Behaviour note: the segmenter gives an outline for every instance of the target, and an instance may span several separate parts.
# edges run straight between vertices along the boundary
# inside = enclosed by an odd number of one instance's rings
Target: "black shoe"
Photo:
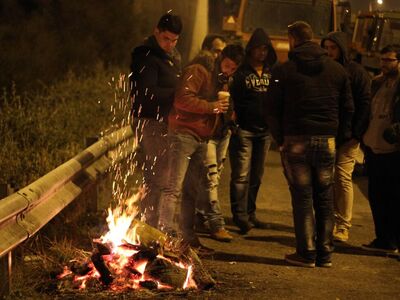
[[[289,254],[285,255],[285,261],[293,265],[310,268],[314,268],[315,266],[315,261],[310,259],[306,259],[296,253],[292,253],[294,254]]]
[[[398,249],[397,248],[386,245],[378,240],[379,239],[374,239],[373,241],[368,244],[364,244],[360,247],[364,250],[371,251],[384,254],[394,254],[398,253]]]
[[[249,223],[255,228],[261,228],[262,224],[262,222],[258,220],[255,216],[250,216],[249,219]]]
[[[246,221],[239,219],[235,219],[234,217],[233,222],[237,225],[235,226],[239,227],[240,231],[241,234],[245,234],[249,232],[254,226],[253,224],[247,221]]]
[[[331,268],[332,266],[332,262],[329,260],[321,260],[321,261],[317,259],[316,264],[316,266],[326,268]]]
[[[332,263],[331,258],[332,254],[330,253],[326,254],[326,253],[322,254],[317,254],[316,261],[316,266],[325,268],[329,268],[332,267]]]
[[[263,229],[267,229],[269,228],[268,224],[261,221],[257,218],[254,216],[250,216],[249,218],[249,222],[254,228]]]

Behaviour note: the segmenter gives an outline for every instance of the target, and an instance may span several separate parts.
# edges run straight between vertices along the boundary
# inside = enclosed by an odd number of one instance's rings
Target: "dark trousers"
[[[329,261],[333,250],[332,235],[334,223],[333,206],[333,180],[335,156],[335,142],[333,137],[317,136],[292,136],[290,137],[285,137],[283,150],[281,154],[284,172],[288,182],[292,199],[293,215],[296,240],[296,250],[299,255],[307,259],[314,260]]]
[[[368,196],[375,227],[376,238],[381,245],[388,248],[400,248],[400,152],[396,152],[385,154],[375,154],[368,147],[365,152],[365,156],[367,168],[368,180]]]
[[[133,128],[134,131],[138,140],[139,148],[139,154],[143,171],[143,184],[145,188],[145,194],[140,203],[140,211],[142,216],[149,225],[156,227],[158,222],[158,211],[162,188],[164,187],[168,172],[168,158],[167,153],[168,145],[168,141],[167,137],[168,127],[166,123],[151,119],[145,119],[139,118],[135,120]]]
[[[256,202],[258,191],[262,181],[264,170],[266,156],[271,143],[271,139],[267,132],[259,133],[255,133],[241,129],[239,129],[237,133],[231,136],[229,149],[229,153],[231,168],[230,197],[232,214],[234,219],[244,221],[248,221],[250,217],[254,217],[256,209]]]

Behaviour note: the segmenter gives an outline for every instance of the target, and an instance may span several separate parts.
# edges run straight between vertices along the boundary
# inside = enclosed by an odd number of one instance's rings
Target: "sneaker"
[[[398,253],[398,249],[397,248],[384,245],[378,239],[374,239],[371,243],[367,244],[364,244],[360,247],[364,250],[377,252],[385,254],[394,254]]]
[[[234,217],[233,222],[237,225],[235,226],[239,227],[240,231],[241,234],[245,234],[249,232],[254,226],[253,224],[247,221],[246,221],[239,219],[235,219]]]
[[[348,241],[349,237],[349,230],[346,228],[339,228],[338,230],[336,227],[333,233],[333,240],[336,241],[340,242],[344,242]]]
[[[293,265],[310,268],[314,268],[315,266],[315,262],[314,260],[306,259],[302,257],[298,254],[296,253],[292,253],[294,254],[289,254],[285,255],[285,261]]]
[[[218,241],[225,242],[230,242],[233,238],[233,236],[224,228],[219,228],[217,231],[213,232],[210,234],[212,238]]]
[[[258,220],[256,216],[252,215],[249,218],[249,222],[252,227],[257,228],[263,228],[263,224],[264,225],[259,219]]]
[[[332,266],[332,262],[330,261],[318,261],[317,259],[316,264],[316,266],[326,268],[331,268]]]

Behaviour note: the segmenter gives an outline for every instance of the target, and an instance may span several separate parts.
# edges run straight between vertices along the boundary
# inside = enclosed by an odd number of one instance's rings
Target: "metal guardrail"
[[[85,185],[88,181],[94,182],[102,175],[106,173],[109,168],[130,155],[136,150],[134,134],[130,126],[127,126],[116,131],[101,139],[65,163],[61,165],[44,176],[13,194],[1,200],[0,201],[0,258],[6,255],[13,249],[26,240],[38,231],[69,204],[77,198],[82,192]]]

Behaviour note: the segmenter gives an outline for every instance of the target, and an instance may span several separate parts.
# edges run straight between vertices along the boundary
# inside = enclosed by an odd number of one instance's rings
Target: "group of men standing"
[[[370,250],[395,251],[400,247],[399,224],[400,189],[396,185],[400,180],[400,95],[399,70],[400,48],[389,47],[382,50],[382,75],[373,81],[371,110],[371,90],[369,76],[361,66],[348,59],[346,41],[340,32],[333,32],[321,41],[321,46],[313,42],[312,28],[306,22],[298,21],[288,26],[289,60],[282,64],[277,64],[277,56],[270,39],[264,30],[259,28],[254,31],[245,49],[235,44],[227,46],[223,37],[211,34],[205,38],[200,52],[181,72],[180,57],[175,47],[182,29],[182,22],[178,15],[167,14],[162,16],[152,36],[132,52],[131,79],[133,126],[139,139],[144,161],[144,182],[146,191],[141,203],[141,212],[146,222],[172,235],[182,235],[183,241],[205,255],[213,251],[200,243],[195,231],[196,223],[206,223],[212,237],[220,241],[229,241],[234,237],[226,230],[218,199],[219,180],[228,148],[231,165],[230,197],[233,220],[243,234],[263,224],[256,218],[256,198],[262,179],[266,155],[270,146],[272,137],[279,147],[285,175],[291,192],[296,240],[296,252],[285,257],[288,263],[308,267],[330,267],[334,239],[344,242],[349,238],[353,201],[352,174],[360,143],[365,143],[369,182],[369,198],[376,228],[376,240],[363,247]]]

